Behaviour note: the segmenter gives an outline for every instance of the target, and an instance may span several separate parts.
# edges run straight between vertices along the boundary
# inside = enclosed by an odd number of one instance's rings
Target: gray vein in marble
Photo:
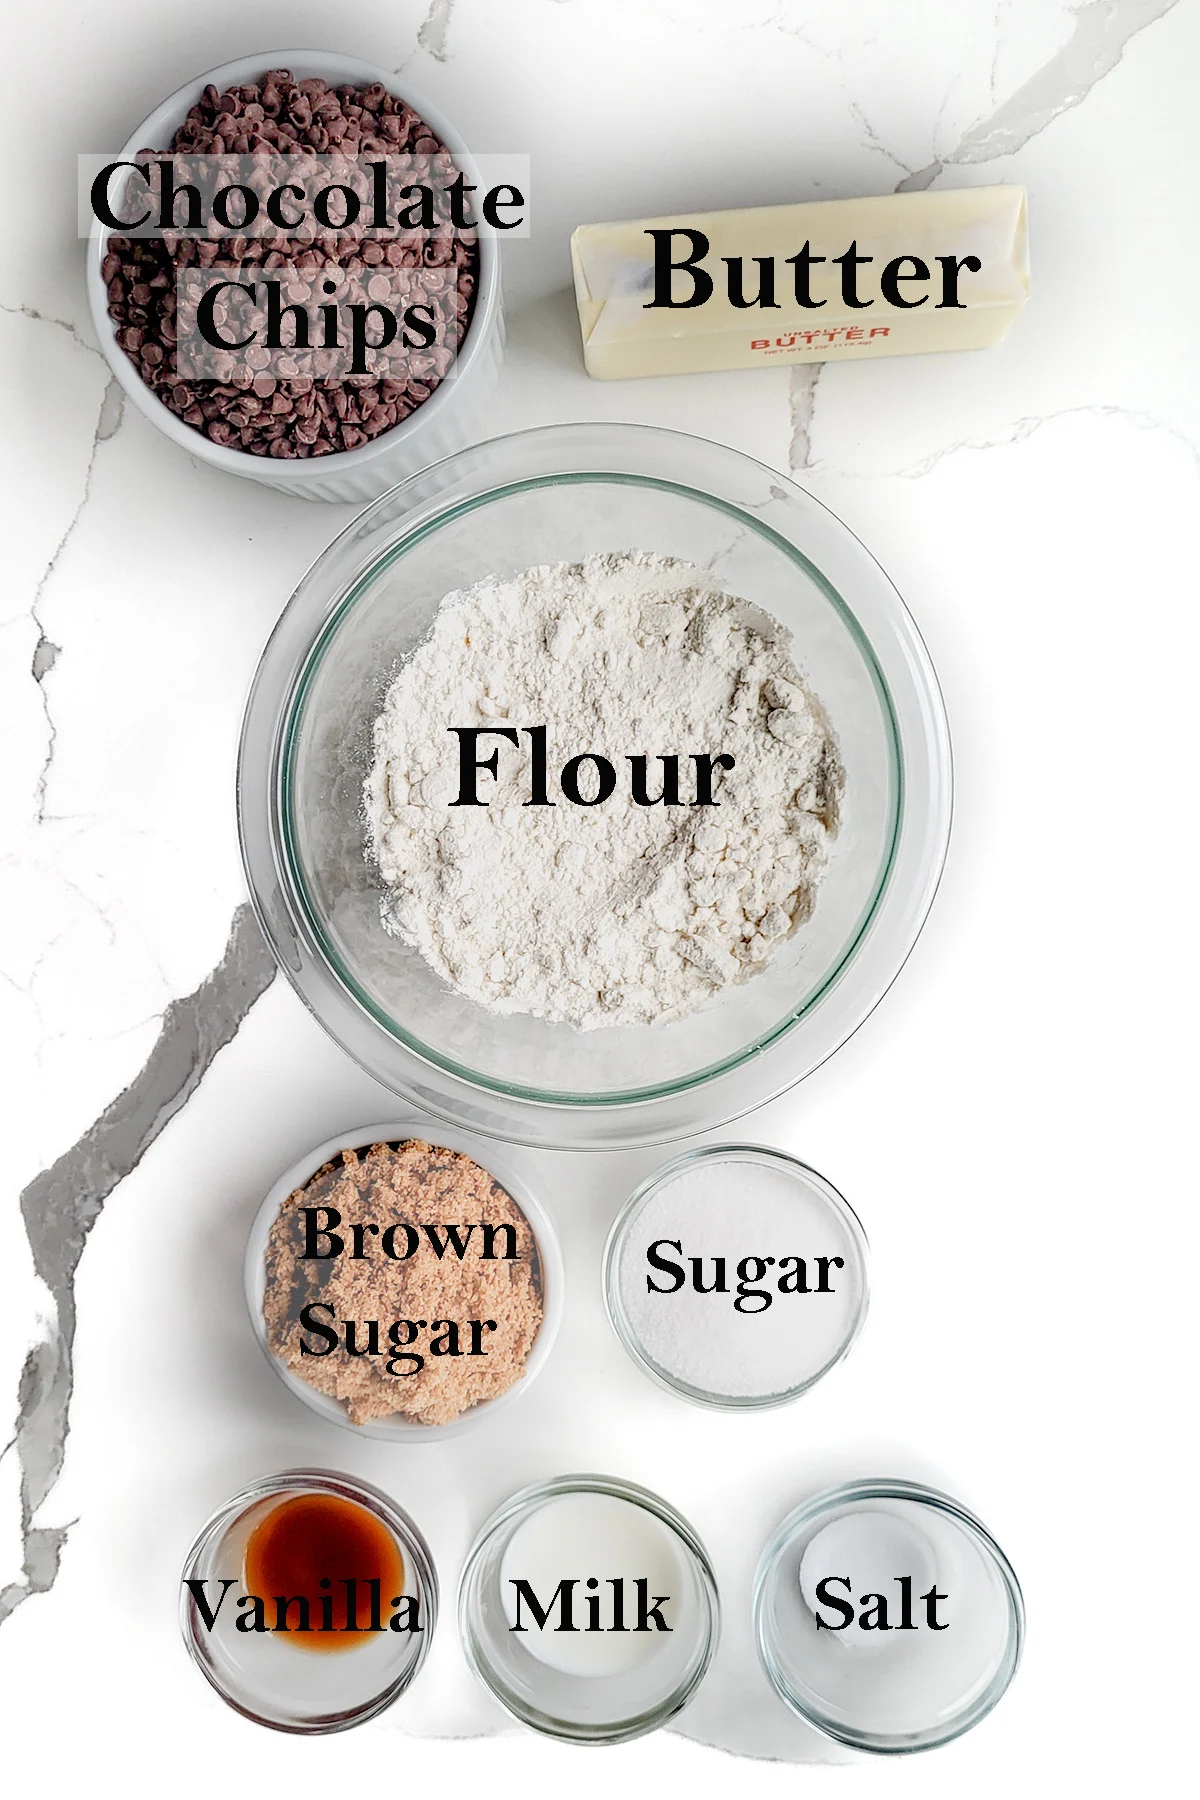
[[[1006,423],[1002,430],[991,436],[979,436],[961,439],[946,445],[914,464],[885,471],[866,471],[864,479],[886,478],[917,479],[925,476],[946,458],[964,451],[976,451],[1005,447],[1023,442],[1047,424],[1075,417],[1109,418],[1123,420],[1141,430],[1161,432],[1188,450],[1200,474],[1200,444],[1183,432],[1149,413],[1112,404],[1094,404],[1063,408],[1041,415],[1028,415]],[[843,468],[831,470],[842,478],[853,479],[862,472]]]
[[[447,38],[457,0],[431,0],[430,7],[417,33],[417,46],[442,63],[448,60]]]
[[[994,42],[993,56],[989,73],[989,94],[994,106],[998,106],[1000,59],[1004,45],[1003,22],[1011,9],[1012,0],[997,0],[993,24]]]
[[[41,683],[45,675],[51,671],[61,654],[61,646],[49,640],[43,633],[36,643],[32,659],[31,670],[35,682]]]
[[[47,820],[47,790],[57,743],[57,730],[50,705],[46,679],[61,656],[61,646],[51,643],[45,633],[40,615],[40,607],[46,589],[89,501],[93,474],[99,446],[114,435],[123,417],[124,397],[119,382],[112,376],[106,386],[97,415],[80,500],[39,581],[30,608],[30,615],[39,633],[32,657],[31,672],[38,686],[47,730],[46,748],[35,786],[35,814],[38,825]],[[62,326],[81,342],[73,330],[62,321],[47,321]]]
[[[419,50],[423,50],[437,61],[444,63],[450,60],[448,37],[458,0],[430,0],[427,12],[418,30],[415,49],[397,68],[396,73],[402,73]],[[567,4],[570,0],[551,0],[555,4]]]
[[[49,639],[42,626],[39,609],[46,588],[87,502],[97,447],[113,435],[120,425],[124,408],[124,393],[114,378],[109,381],[101,402],[85,475],[84,492],[76,511],[59,541],[38,583],[29,612],[38,633],[31,661],[31,674],[39,690],[47,732],[46,752],[35,786],[35,813],[38,824],[45,822],[47,785],[57,742],[57,731],[51,711],[45,680],[55,667],[63,648]],[[85,339],[71,321],[47,314],[31,306],[2,304],[0,310],[12,316],[23,317],[66,332],[75,344],[89,355],[101,356],[98,347]]]
[[[895,166],[905,171],[906,175],[913,174],[906,163],[882,141],[859,102],[850,97],[849,108],[852,117],[859,128],[865,145],[875,150]]]
[[[1015,154],[1055,120],[1083,102],[1099,82],[1118,65],[1130,40],[1172,10],[1179,0],[1085,0],[1076,12],[1072,32],[1060,49],[986,118],[971,127],[948,156],[905,178],[897,192],[924,191],[948,167],[982,163]]]
[[[96,344],[87,340],[71,321],[43,313],[32,306],[0,303],[0,312],[15,316],[23,317],[39,323],[44,323],[65,331],[77,345],[91,355],[101,356],[102,354]]]
[[[790,389],[790,420],[789,465],[793,471],[810,468],[812,464],[812,433],[818,383],[823,364],[815,363],[797,367],[791,372]]]
[[[1015,154],[1055,120],[1083,102],[1100,81],[1118,65],[1130,40],[1172,10],[1179,0],[1083,0],[1066,43],[986,118],[971,126],[950,154],[902,177],[895,193],[927,191],[947,168],[976,164]],[[790,467],[794,473],[814,469],[814,425],[821,364],[796,367],[792,374]],[[887,150],[855,102],[851,110],[864,129],[867,143],[903,167],[898,158]]]
[[[220,963],[192,994],[167,1006],[153,1051],[139,1074],[62,1157],[30,1183],[21,1195],[21,1208],[35,1268],[53,1300],[54,1316],[46,1335],[29,1349],[19,1382],[15,1435],[8,1449],[15,1449],[21,1465],[21,1513],[24,1547],[23,1579],[0,1589],[0,1624],[25,1600],[52,1587],[70,1526],[38,1525],[36,1516],[61,1474],[69,1427],[76,1320],[75,1276],[89,1234],[110,1194],[138,1163],[172,1117],[187,1103],[219,1050],[229,1042],[274,975],[275,965],[247,903],[235,911],[230,938]]]
[[[837,60],[838,52],[819,39],[806,24],[792,18],[787,0],[773,13],[759,20],[750,22],[746,29],[755,32],[774,31],[796,40],[825,60]],[[671,14],[673,22],[692,24],[685,15]],[[702,21],[697,21],[694,28],[701,31],[704,27]]]
[[[119,382],[114,377],[108,384],[102,399],[96,434],[96,443],[106,442],[114,436],[123,421],[125,406],[125,393]]]

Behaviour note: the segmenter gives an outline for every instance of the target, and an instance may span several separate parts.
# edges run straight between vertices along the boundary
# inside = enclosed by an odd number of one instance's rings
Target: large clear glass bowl
[[[434,1113],[500,1137],[535,1144],[596,1148],[662,1141],[730,1120],[790,1086],[836,1050],[874,1007],[906,959],[930,906],[946,851],[951,807],[950,751],[944,710],[928,654],[894,587],[853,534],[807,493],[739,452],[674,432],[607,423],[542,428],[478,445],[429,468],[367,508],[306,573],[266,647],[248,704],[239,762],[239,816],[245,867],[258,916],[284,971],[322,1024],[373,1076]],[[523,1015],[496,1015],[451,990],[418,954],[382,929],[379,879],[366,852],[361,783],[371,760],[372,724],[399,664],[425,637],[443,595],[485,579],[597,552],[636,549],[687,559],[791,629],[795,659],[830,714],[847,775],[841,825],[813,915],[759,974],[676,1023],[584,1031]]]

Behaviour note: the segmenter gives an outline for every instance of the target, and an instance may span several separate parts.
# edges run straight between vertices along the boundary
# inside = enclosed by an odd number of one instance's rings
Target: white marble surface
[[[968,1739],[923,1759],[805,1772],[814,1783],[944,1795],[1174,1787],[1191,1613],[1184,1383],[1194,1234],[1189,1110],[1198,465],[1194,95],[1200,26],[1193,0],[523,0],[349,0],[337,8],[212,0],[200,12],[125,0],[84,13],[49,0],[12,27],[7,105],[15,129],[50,142],[10,205],[0,288],[8,558],[0,622],[5,1270],[0,1352],[0,1553],[0,1723],[5,1774],[57,1795],[107,1775],[131,1794],[202,1794],[214,1782],[451,1786],[508,1794],[558,1780],[598,1795],[615,1780],[791,1792],[796,1772],[765,1760],[735,1763],[672,1733],[600,1756],[494,1731],[500,1720],[459,1668],[450,1608],[423,1683],[377,1727],[306,1746],[248,1726],[218,1704],[187,1663],[173,1623],[184,1543],[215,1502],[265,1468],[325,1458],[379,1477],[427,1524],[451,1594],[462,1549],[491,1504],[524,1479],[596,1463],[661,1488],[712,1542],[727,1609],[722,1657],[680,1730],[764,1758],[828,1754],[764,1694],[746,1655],[745,1591],[759,1544],[786,1506],[829,1476],[890,1470],[947,1485],[992,1525],[1023,1577],[1031,1622],[1026,1663],[1003,1706]],[[387,1454],[316,1426],[259,1361],[239,1298],[240,1247],[261,1191],[309,1143],[390,1108],[276,981],[217,1055],[265,972],[247,920],[225,954],[242,887],[231,802],[235,732],[258,650],[298,574],[347,517],[200,470],[117,403],[87,326],[73,196],[75,153],[120,142],[129,123],[196,70],[285,40],[329,46],[405,70],[479,147],[531,152],[535,229],[506,259],[511,351],[493,429],[575,418],[635,419],[719,437],[795,474],[863,536],[911,603],[944,683],[957,750],[958,814],[947,875],[926,934],[896,988],[858,1037],[797,1092],[754,1115],[746,1134],[800,1152],[848,1193],[872,1237],[875,1300],[866,1335],[846,1368],[792,1411],[743,1421],[672,1406],[628,1366],[600,1317],[595,1268],[608,1218],[657,1154],[532,1159],[555,1195],[574,1293],[537,1415],[513,1408],[502,1444]],[[988,355],[601,386],[581,373],[565,239],[577,221],[701,206],[1011,180],[1030,188],[1034,299],[1007,343]],[[99,1196],[86,1244],[54,1230],[88,1190]]]

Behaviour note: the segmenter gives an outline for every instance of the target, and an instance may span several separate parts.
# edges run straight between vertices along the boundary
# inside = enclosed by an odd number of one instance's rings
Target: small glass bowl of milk
[[[616,1478],[579,1473],[525,1488],[506,1501],[483,1526],[467,1559],[459,1591],[460,1634],[469,1661],[479,1679],[514,1718],[544,1734],[568,1741],[591,1743],[623,1742],[655,1729],[688,1704],[710,1665],[718,1638],[719,1605],[714,1573],[704,1547],[687,1521],[655,1493]]]
[[[928,1749],[945,1743],[975,1726],[1003,1696],[1019,1664],[1024,1635],[1024,1608],[1017,1577],[1000,1548],[979,1520],[947,1495],[915,1483],[897,1480],[862,1480],[819,1494],[787,1515],[762,1554],[755,1582],[753,1613],[758,1656],[771,1684],[792,1710],[831,1739],[860,1750],[886,1754]]]

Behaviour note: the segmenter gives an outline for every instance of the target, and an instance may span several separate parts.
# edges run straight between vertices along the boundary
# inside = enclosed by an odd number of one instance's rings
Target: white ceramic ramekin
[[[494,231],[479,221],[480,268],[473,315],[453,374],[408,419],[359,448],[314,459],[287,461],[258,456],[219,445],[185,423],[152,393],[118,344],[100,268],[111,232],[93,220],[88,246],[87,283],[90,308],[100,346],[118,382],[144,416],[181,449],[209,465],[299,497],[328,501],[368,501],[386,492],[392,485],[482,436],[487,405],[498,382],[504,339],[498,242]],[[459,134],[438,110],[387,69],[353,58],[309,50],[271,50],[232,61],[197,76],[161,103],[131,134],[118,154],[125,160],[142,148],[165,148],[209,82],[220,90],[255,79],[269,69],[286,68],[299,79],[322,77],[335,84],[378,82],[416,110],[453,154],[472,182],[479,180],[474,160]]]

